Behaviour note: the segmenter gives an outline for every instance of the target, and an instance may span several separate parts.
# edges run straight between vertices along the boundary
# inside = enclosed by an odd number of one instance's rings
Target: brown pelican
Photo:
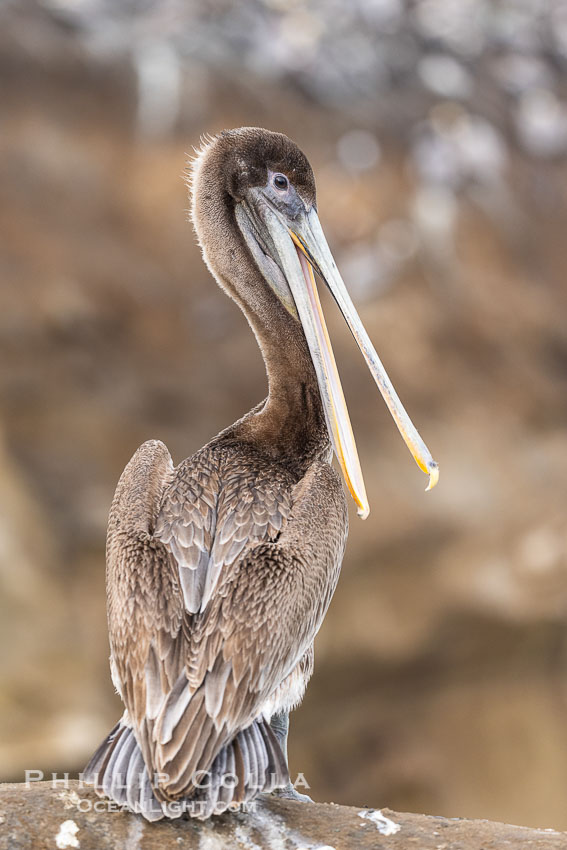
[[[269,387],[268,398],[175,468],[164,443],[149,440],[138,449],[121,476],[110,513],[107,546],[107,587],[112,679],[125,705],[124,715],[92,758],[83,775],[103,794],[152,820],[186,813],[202,818],[253,799],[258,793],[275,790],[291,795],[286,751],[289,711],[299,704],[313,669],[313,644],[337,584],[348,529],[346,503],[340,477],[330,464],[333,449],[360,516],[367,517],[369,509],[353,435],[317,291],[315,273],[329,287],[418,465],[429,475],[429,488],[437,482],[438,468],[404,410],[357,315],[325,240],[317,214],[313,172],[304,154],[286,136],[254,127],[224,132],[204,143],[192,165],[192,218],[206,264],[218,283],[240,306],[253,329],[265,361]]]

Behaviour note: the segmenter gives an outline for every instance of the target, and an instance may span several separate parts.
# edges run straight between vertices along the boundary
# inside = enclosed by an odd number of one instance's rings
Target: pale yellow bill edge
[[[306,258],[302,250],[295,245],[305,280],[320,349],[323,360],[323,365],[331,399],[332,413],[330,425],[338,461],[350,492],[357,506],[358,515],[363,519],[367,518],[370,510],[352,428],[337,367],[321,305],[312,266]]]

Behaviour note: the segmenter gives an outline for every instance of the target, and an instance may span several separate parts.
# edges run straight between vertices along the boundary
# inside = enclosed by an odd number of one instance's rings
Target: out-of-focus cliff
[[[317,643],[316,674],[291,730],[291,770],[304,772],[315,799],[567,828],[567,336],[565,279],[567,208],[566,3],[402,1],[145,3],[143,11],[126,2],[24,2],[0,4],[0,647],[0,779],[19,781],[25,768],[78,771],[121,710],[109,684],[104,606],[104,541],[106,516],[117,477],[138,444],[159,436],[179,461],[264,397],[265,381],[261,359],[243,316],[217,289],[200,258],[189,223],[182,171],[202,132],[254,123],[286,132],[302,146],[316,171],[320,217],[344,277],[401,397],[441,466],[441,484],[428,495],[341,320],[327,299],[325,306],[359,446],[372,512],[366,524],[353,517],[341,583]]]

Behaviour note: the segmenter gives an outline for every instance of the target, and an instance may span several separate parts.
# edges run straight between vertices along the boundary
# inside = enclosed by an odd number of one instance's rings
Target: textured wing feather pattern
[[[269,716],[291,687],[296,702],[302,692],[296,681],[305,679],[302,660],[309,651],[336,585],[346,534],[346,505],[337,474],[325,463],[314,463],[299,481],[290,471],[243,445],[212,444],[174,469],[166,447],[152,441],[140,447],[119,482],[109,521],[108,552],[109,624],[113,670],[127,710],[127,728],[116,728],[89,765],[90,776],[97,767],[103,778],[94,787],[149,818],[180,815],[173,803],[189,799],[200,804],[203,818],[226,803],[247,800],[288,780],[286,761],[269,724]],[[239,778],[236,788],[227,788],[223,778],[231,772]],[[209,776],[208,788],[202,788],[196,778],[204,770]],[[126,772],[126,789],[119,789],[114,777]]]
[[[211,552],[216,529],[217,511],[217,496],[219,489],[217,470],[203,459],[198,476],[192,476],[187,462],[180,468],[179,473],[169,490],[155,528],[155,536],[168,546],[176,561],[186,610],[192,614],[197,613],[201,606],[206,588],[211,559]]]
[[[267,469],[263,470],[239,468],[220,481],[218,468],[204,451],[180,466],[178,474],[166,494],[155,528],[155,536],[167,546],[176,560],[186,609],[191,614],[204,611],[211,599],[223,570],[232,566],[245,550],[266,539],[276,539],[291,509],[288,480],[276,481]],[[198,474],[193,470],[198,462]]]

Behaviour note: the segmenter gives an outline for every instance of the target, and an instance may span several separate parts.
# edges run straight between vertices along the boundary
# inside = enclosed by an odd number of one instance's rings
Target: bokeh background
[[[104,601],[104,541],[107,512],[118,476],[137,445],[150,437],[164,440],[178,462],[265,396],[263,365],[245,320],[208,277],[188,221],[183,169],[202,132],[256,124],[288,133],[306,151],[317,175],[321,221],[360,313],[406,405],[441,466],[440,485],[425,495],[424,478],[412,462],[339,315],[325,302],[373,509],[366,524],[354,516],[341,582],[316,646],[316,672],[303,705],[292,719],[291,767],[306,774],[313,798],[567,829],[567,288],[567,2],[563,0],[239,0],[144,0],[4,0],[0,4],[0,654],[0,778],[21,781],[24,768],[77,772],[121,711],[109,679]]]

